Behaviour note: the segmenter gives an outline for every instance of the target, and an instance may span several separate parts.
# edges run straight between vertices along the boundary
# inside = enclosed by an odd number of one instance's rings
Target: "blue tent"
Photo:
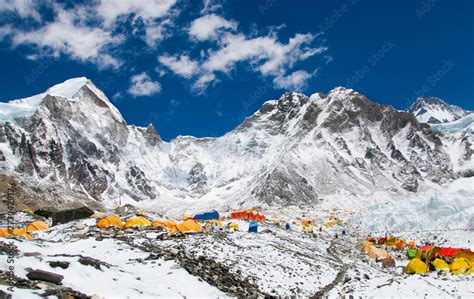
[[[251,221],[249,225],[248,233],[249,232],[258,232],[258,224],[259,226],[258,222]]]
[[[290,229],[290,224],[288,223],[285,224],[285,229],[288,230]]]
[[[193,218],[197,220],[201,220],[205,221],[212,220],[219,220],[220,218],[220,216],[218,212],[216,211],[210,211],[212,212],[207,212],[199,214],[196,214]]]

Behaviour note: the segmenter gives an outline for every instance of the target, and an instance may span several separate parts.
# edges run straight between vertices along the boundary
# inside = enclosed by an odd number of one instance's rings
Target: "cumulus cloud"
[[[36,3],[32,0],[0,0],[0,12],[8,12],[15,13],[19,16],[23,18],[32,18],[37,21],[41,21],[41,17],[37,10],[38,3]]]
[[[193,21],[189,29],[189,34],[191,38],[200,41],[217,39],[220,32],[225,29],[236,29],[238,24],[234,21],[230,21],[223,18],[217,15],[213,14],[208,14],[210,15],[205,15]]]
[[[312,34],[297,34],[285,43],[280,42],[275,34],[259,37],[250,38],[241,33],[237,34],[228,33],[220,40],[220,48],[214,51],[209,51],[207,56],[201,64],[199,69],[201,73],[197,81],[194,85],[195,88],[204,88],[215,79],[217,72],[228,74],[235,68],[238,63],[247,62],[252,69],[264,76],[269,76],[275,78],[276,87],[291,86],[300,88],[305,84],[301,83],[311,77],[308,73],[303,71],[294,73],[290,75],[284,75],[298,62],[303,61],[315,55],[326,51],[326,47],[315,47],[311,46],[316,36]]]
[[[177,56],[173,56],[166,54],[158,57],[159,62],[168,68],[176,74],[185,78],[191,78],[197,72],[198,68],[198,63],[192,60],[186,55]]]
[[[37,26],[26,28],[18,25],[7,24],[0,28],[0,38],[8,37],[13,47],[24,45],[31,46],[42,55],[50,55],[57,56],[64,54],[73,59],[83,62],[91,62],[102,68],[112,67],[116,68],[121,65],[120,59],[114,56],[111,49],[114,49],[126,39],[117,28],[120,19],[125,16],[132,15],[141,21],[136,24],[143,24],[145,33],[143,38],[149,47],[154,47],[165,35],[165,29],[171,22],[172,8],[177,0],[123,0],[119,1],[99,0],[91,2],[89,5],[77,4],[71,8],[58,4],[47,2],[42,3],[53,11],[53,16],[46,21],[38,22]],[[0,12],[9,12],[14,13],[23,18],[30,17],[39,21],[41,20],[37,3],[32,0],[0,0]]]
[[[68,54],[73,58],[82,61],[92,61],[103,67],[110,66],[116,67],[120,64],[118,60],[103,52],[105,46],[122,42],[122,36],[113,36],[110,32],[97,28],[90,28],[79,24],[77,18],[78,14],[57,8],[57,16],[54,22],[47,23],[45,26],[35,30],[24,32],[17,30],[13,30],[12,43],[15,46],[26,44],[27,45],[32,45],[43,51],[48,52],[55,56],[62,54]]]
[[[159,93],[161,90],[161,84],[158,82],[152,80],[149,75],[144,72],[131,76],[130,81],[131,84],[128,90],[128,93],[136,97],[141,96],[148,96]]]
[[[272,80],[276,87],[280,88],[294,91],[298,91],[302,89],[306,86],[308,80],[313,77],[317,72],[309,73],[303,70],[299,70],[286,75],[279,75]]]
[[[101,0],[96,10],[98,14],[103,20],[106,26],[112,26],[121,16],[133,14],[137,17],[141,17],[146,20],[151,20],[164,17],[168,14],[170,10],[175,4],[177,0],[123,0],[117,1]]]

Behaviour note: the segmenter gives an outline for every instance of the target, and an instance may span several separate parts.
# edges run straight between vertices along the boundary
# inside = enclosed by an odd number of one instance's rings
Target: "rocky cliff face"
[[[16,178],[29,188],[35,188],[45,196],[55,193],[54,202],[72,202],[86,199],[112,206],[120,202],[139,202],[156,203],[182,200],[194,202],[215,200],[235,205],[258,204],[315,204],[330,198],[359,198],[378,190],[387,190],[391,192],[416,192],[420,184],[427,182],[442,183],[457,177],[452,160],[439,136],[428,125],[420,124],[412,114],[398,111],[389,106],[379,105],[350,89],[336,88],[327,95],[315,94],[310,97],[296,93],[286,93],[278,100],[269,101],[234,130],[219,138],[178,137],[170,142],[163,141],[153,126],[142,128],[128,125],[117,110],[94,84],[85,78],[76,78],[53,87],[44,93],[30,98],[0,104],[0,167],[5,174]]]

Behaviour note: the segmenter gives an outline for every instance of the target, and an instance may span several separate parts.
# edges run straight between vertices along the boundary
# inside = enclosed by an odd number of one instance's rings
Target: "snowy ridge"
[[[84,78],[76,78],[55,86],[41,95],[7,103],[11,109],[0,122],[0,159],[0,168],[32,189],[44,190],[45,200],[61,203],[67,202],[88,201],[112,208],[119,204],[129,203],[168,213],[180,213],[178,206],[201,208],[207,206],[230,208],[265,205],[320,204],[358,205],[372,194],[379,192],[398,194],[416,192],[425,184],[443,184],[470,172],[472,158],[461,153],[453,159],[441,138],[426,126],[421,126],[411,114],[398,111],[392,107],[376,104],[354,90],[338,87],[326,94],[316,93],[309,97],[299,93],[286,93],[278,99],[265,102],[260,109],[232,131],[218,138],[195,138],[191,136],[181,136],[165,143],[152,125],[146,128],[127,125],[118,111],[92,82]],[[27,114],[21,105],[30,105]],[[60,196],[45,190],[55,190]]]

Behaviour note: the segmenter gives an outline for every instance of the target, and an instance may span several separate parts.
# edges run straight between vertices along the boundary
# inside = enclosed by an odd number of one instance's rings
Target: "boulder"
[[[50,263],[49,261],[49,265],[53,268],[57,268],[58,267],[63,269],[67,269],[69,266],[69,262],[63,261],[51,261]]]
[[[32,270],[26,275],[28,279],[32,280],[36,280],[48,282],[56,284],[60,284],[61,282],[64,278],[64,276],[50,272],[45,271],[41,270]]]
[[[84,207],[73,209],[58,211],[52,214],[52,216],[53,226],[59,224],[67,223],[76,220],[83,219],[91,217],[94,213],[94,211],[93,211],[87,207],[84,206]]]

